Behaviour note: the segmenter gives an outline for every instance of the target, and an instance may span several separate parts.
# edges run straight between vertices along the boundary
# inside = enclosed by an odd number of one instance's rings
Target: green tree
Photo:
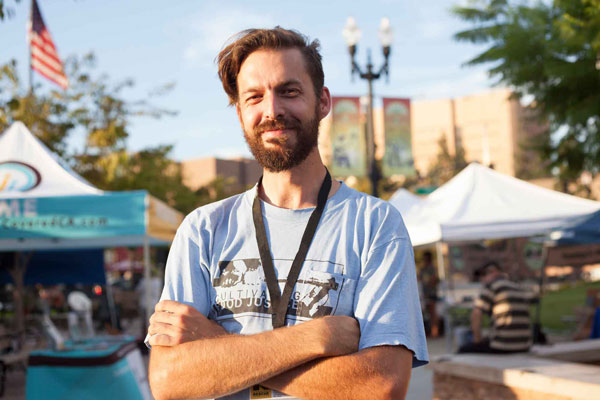
[[[94,77],[95,58],[92,54],[81,57],[70,57],[65,62],[65,71],[71,83],[66,91],[59,91],[39,84],[31,90],[25,88],[17,73],[17,65],[14,60],[0,68],[0,131],[4,131],[12,122],[19,120],[25,123],[34,134],[53,151],[69,162],[73,168],[92,184],[104,190],[128,190],[145,189],[170,205],[184,211],[194,209],[199,197],[182,183],[180,166],[168,157],[173,146],[159,145],[134,152],[127,151],[127,141],[132,118],[141,116],[157,118],[175,114],[171,111],[155,107],[146,100],[127,100],[124,92],[135,84],[130,79],[114,83],[105,75]],[[73,132],[81,132],[85,137],[85,147],[74,155],[68,152],[67,139]],[[166,85],[155,90],[147,98],[166,93],[173,85]]]
[[[69,134],[76,124],[70,116],[63,98],[58,91],[51,91],[34,95],[23,83],[17,74],[17,62],[13,60],[0,67],[0,132],[2,132],[15,121],[22,121],[48,148],[62,157],[66,157],[66,140]]]
[[[215,179],[206,185],[197,189],[195,193],[197,197],[196,199],[197,203],[196,206],[204,205],[210,203],[221,200],[239,193],[243,190],[249,189],[249,187],[241,190],[235,189],[239,187],[236,183],[236,179],[232,177],[217,176]]]
[[[0,0],[0,21],[4,20],[5,18],[9,17],[9,18],[13,16],[15,12],[15,8],[14,5],[8,5],[4,0]],[[15,4],[20,2],[22,0],[12,0]]]
[[[585,171],[598,174],[600,166],[600,0],[556,0],[552,2],[495,0],[471,0],[467,6],[453,7],[453,13],[474,26],[456,34],[456,40],[486,45],[487,49],[466,63],[470,65],[490,64],[489,73],[499,83],[514,88],[516,96],[529,95],[533,97],[532,105],[549,124],[549,128],[539,149],[542,155],[548,162],[548,166],[559,179],[563,191]]]
[[[460,146],[456,146],[455,154],[450,153],[446,137],[442,136],[438,141],[439,150],[434,164],[430,166],[426,176],[424,176],[420,182],[421,185],[434,186],[439,187],[451,179],[468,165],[465,156],[464,149]]]

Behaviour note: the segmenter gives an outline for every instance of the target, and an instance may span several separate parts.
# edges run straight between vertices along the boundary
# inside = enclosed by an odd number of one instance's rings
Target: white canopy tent
[[[183,218],[182,214],[143,191],[121,192],[105,192],[92,186],[76,173],[62,160],[54,154],[20,122],[16,122],[0,136],[0,251],[16,252],[49,249],[103,248],[118,246],[144,246],[145,279],[148,285],[150,280],[150,245],[168,245]],[[151,312],[150,290],[147,290],[147,311]]]
[[[390,203],[401,212],[402,215],[409,214],[414,207],[420,205],[422,198],[418,196],[403,188],[400,188],[395,192],[389,200]]]
[[[420,246],[437,245],[438,275],[443,282],[444,302],[448,301],[447,282],[442,249],[442,243],[462,242],[517,237],[528,237],[547,234],[553,230],[570,224],[584,216],[600,209],[600,202],[589,200],[542,188],[527,182],[505,175],[473,162],[452,179],[432,193],[416,205],[409,208],[402,215],[413,245]],[[450,335],[447,335],[447,350],[450,350]],[[445,318],[447,332],[450,326],[449,318]]]
[[[600,209],[600,202],[585,199],[540,187],[513,177],[505,175],[473,162],[456,176],[406,212],[403,217],[413,245],[420,246],[444,242],[456,242],[500,238],[523,237],[547,234],[552,230],[570,223],[585,215]]]
[[[30,132],[22,122],[16,122],[0,136],[0,162],[5,165],[10,162],[23,165],[21,170],[13,168],[9,171],[4,168],[0,169],[0,199],[17,197],[22,198],[28,198],[56,196],[91,195],[102,195],[104,192],[92,186],[71,169],[65,162],[52,152]],[[29,180],[37,178],[37,182]]]

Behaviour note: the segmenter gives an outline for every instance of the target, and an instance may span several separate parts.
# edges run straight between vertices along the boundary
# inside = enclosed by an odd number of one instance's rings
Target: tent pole
[[[152,313],[153,304],[151,304],[152,300],[151,291],[151,279],[150,256],[150,249],[149,240],[147,234],[144,237],[143,258],[144,256],[144,289],[145,297],[144,302],[145,306],[144,325],[147,331],[149,324],[149,318]]]
[[[543,243],[542,252],[542,264],[540,270],[539,285],[538,300],[536,306],[535,317],[533,327],[533,343],[539,343],[541,332],[541,306],[544,280],[545,276],[545,269],[548,258],[549,250],[547,245]]]
[[[115,306],[114,295],[111,282],[109,278],[109,274],[108,271],[105,271],[106,291],[107,300],[111,324],[114,329],[119,329],[117,322],[116,308]]]
[[[15,287],[13,291],[13,299],[15,307],[15,328],[17,335],[19,349],[23,347],[25,338],[25,328],[24,297],[24,278],[27,266],[33,254],[33,252],[28,253],[16,252],[14,254],[14,261],[11,269],[9,267],[9,272],[15,284]]]
[[[443,242],[439,240],[436,244],[436,250],[438,270],[438,275],[442,285],[444,317],[444,333],[446,340],[446,352],[450,353],[452,348],[451,315],[449,307],[449,303],[448,299],[449,295],[448,290],[448,283],[445,268],[443,253]]]

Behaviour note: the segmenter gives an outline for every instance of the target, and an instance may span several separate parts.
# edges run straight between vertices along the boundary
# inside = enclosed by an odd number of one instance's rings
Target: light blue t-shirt
[[[417,286],[413,251],[409,237],[399,212],[387,202],[356,191],[343,184],[338,191],[328,200],[289,303],[286,325],[294,325],[325,315],[346,315],[354,317],[360,324],[359,349],[382,345],[402,345],[413,352],[413,368],[429,362]],[[223,326],[229,333],[254,334],[272,329],[269,294],[261,264],[252,217],[252,203],[257,192],[255,187],[245,193],[198,208],[187,216],[178,230],[170,251],[166,267],[165,284],[161,299],[171,299],[191,305]],[[282,209],[261,201],[267,234],[281,292],[313,208],[298,210]],[[230,397],[237,399],[252,399],[251,388]]]

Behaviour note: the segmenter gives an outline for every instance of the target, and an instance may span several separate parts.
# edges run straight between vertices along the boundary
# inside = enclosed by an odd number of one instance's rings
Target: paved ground
[[[433,396],[433,373],[429,366],[424,366],[412,370],[411,380],[406,400],[431,400]],[[446,353],[446,343],[444,338],[432,339],[428,338],[428,349],[430,358]]]
[[[20,400],[25,399],[25,375],[24,371],[18,370],[19,371],[10,370],[7,374],[5,384],[5,389],[4,396],[0,399],[13,400]]]
[[[433,395],[432,380],[432,372],[428,366],[416,368],[412,371],[412,375],[408,393],[406,400],[431,400]],[[5,400],[25,400],[25,373],[21,370],[10,370],[7,375],[5,393],[0,399]],[[428,339],[428,346],[430,357],[445,353],[445,339]]]

